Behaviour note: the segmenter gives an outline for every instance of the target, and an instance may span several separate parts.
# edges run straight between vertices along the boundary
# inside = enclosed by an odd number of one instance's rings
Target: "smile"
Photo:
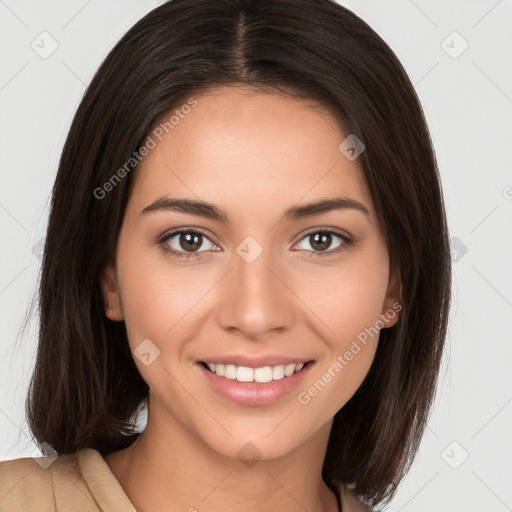
[[[232,364],[214,363],[209,363],[198,361],[194,366],[203,377],[209,388],[223,398],[241,405],[258,406],[268,405],[288,396],[299,386],[314,365],[314,361],[309,361],[302,363],[292,363],[284,365],[253,367]]]
[[[288,377],[301,370],[305,364],[295,364],[268,366],[253,368],[242,366],[238,366],[231,364],[218,364],[205,362],[204,364],[211,372],[215,373],[220,377],[222,377],[240,382],[252,382],[265,383],[282,379]]]

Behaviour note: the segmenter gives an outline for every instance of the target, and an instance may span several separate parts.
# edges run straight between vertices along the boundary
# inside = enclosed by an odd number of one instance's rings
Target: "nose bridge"
[[[278,279],[279,267],[273,256],[272,250],[263,248],[253,237],[247,237],[237,248],[233,258],[233,267],[226,281],[219,316],[219,321],[224,329],[237,329],[244,332],[247,337],[258,337],[263,335],[268,331],[289,328],[293,319],[290,300],[290,292],[283,283],[284,278]]]

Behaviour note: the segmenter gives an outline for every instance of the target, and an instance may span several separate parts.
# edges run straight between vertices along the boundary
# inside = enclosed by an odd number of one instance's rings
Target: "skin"
[[[389,268],[388,253],[358,160],[350,161],[337,148],[347,135],[328,111],[311,101],[255,91],[246,87],[221,87],[197,98],[198,103],[143,160],[137,172],[118,242],[115,266],[106,267],[101,280],[109,319],[125,321],[132,353],[143,340],[150,339],[161,353],[148,367],[134,356],[135,363],[151,390],[147,429],[131,447],[108,455],[104,458],[137,510],[197,511],[337,511],[337,501],[320,476],[333,417],[357,390],[369,370],[377,347],[377,335],[305,406],[296,397],[319,379],[367,326],[372,326],[399,298],[399,281]],[[201,375],[195,361],[230,353],[259,354],[273,353],[316,360],[303,384],[285,397],[267,406],[238,405],[216,394]],[[207,201],[228,212],[228,223],[165,209],[142,215],[141,210],[165,195]],[[296,220],[282,220],[283,212],[290,207],[332,197],[348,197],[365,204],[372,218],[355,209],[336,210]],[[164,247],[187,253],[178,236],[159,245],[158,238],[179,226],[203,231],[206,235],[191,258],[173,258]],[[354,244],[334,253],[344,241],[334,234],[323,255],[311,236],[329,227],[354,238]],[[248,235],[254,238],[264,250],[254,262],[248,264],[235,250]],[[261,458],[249,468],[239,460],[238,451],[249,442],[257,448]],[[383,320],[385,327],[393,326],[399,314]]]

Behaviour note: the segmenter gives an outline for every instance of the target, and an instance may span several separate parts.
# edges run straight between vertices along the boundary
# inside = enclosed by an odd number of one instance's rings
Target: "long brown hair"
[[[451,282],[449,240],[439,176],[428,128],[414,87],[392,50],[362,19],[332,0],[171,0],[150,12],[126,33],[101,64],[81,101],[68,133],[54,185],[39,290],[40,331],[37,355],[26,404],[28,423],[37,443],[48,443],[61,455],[90,446],[104,454],[128,447],[137,437],[132,418],[148,398],[149,388],[139,373],[130,352],[124,323],[107,320],[99,282],[101,271],[114,258],[116,243],[137,165],[129,160],[142,146],[155,123],[194,96],[219,85],[247,85],[317,100],[335,114],[346,132],[355,134],[367,146],[360,160],[388,248],[391,268],[398,270],[402,286],[402,310],[397,324],[381,331],[376,357],[361,387],[335,416],[323,468],[323,480],[335,491],[341,482],[354,484],[354,492],[374,505],[391,499],[416,454],[434,398],[447,327]]]

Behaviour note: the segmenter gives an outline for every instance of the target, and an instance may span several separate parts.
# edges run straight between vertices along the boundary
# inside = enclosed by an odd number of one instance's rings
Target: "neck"
[[[335,512],[339,510],[336,497],[323,481],[321,474],[323,461],[332,421],[325,425],[306,442],[292,451],[278,458],[266,459],[253,444],[246,444],[240,454],[242,460],[225,456],[213,450],[180,423],[150,407],[146,429],[132,445],[124,450],[112,453],[104,457],[107,464],[138,512],[147,512],[155,510],[199,512],[205,510],[209,512],[226,512],[243,510],[247,512],[293,512],[298,511]]]

